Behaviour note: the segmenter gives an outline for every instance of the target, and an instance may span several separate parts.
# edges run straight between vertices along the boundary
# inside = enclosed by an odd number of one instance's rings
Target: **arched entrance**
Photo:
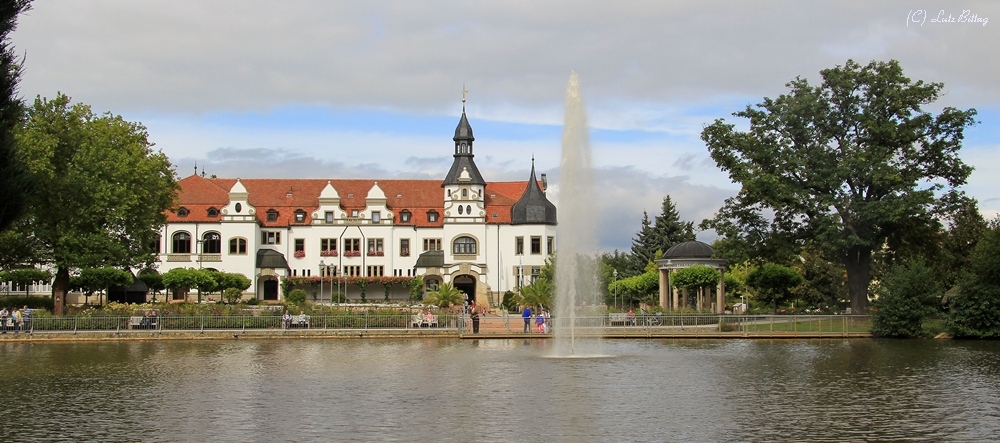
[[[465,293],[466,304],[475,302],[476,298],[476,278],[470,275],[460,275],[453,278],[453,286],[460,291]]]
[[[278,300],[279,288],[279,283],[276,277],[272,276],[266,276],[261,278],[260,284],[261,290],[261,296],[263,300]]]

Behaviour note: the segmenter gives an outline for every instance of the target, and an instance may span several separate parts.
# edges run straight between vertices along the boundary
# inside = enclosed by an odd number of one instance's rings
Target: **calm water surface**
[[[514,442],[743,441],[1000,441],[1000,343],[939,340],[803,340],[799,341],[703,340],[606,341],[603,350],[611,357],[584,359],[546,358],[553,343],[545,340],[465,341],[448,339],[367,340],[330,340],[1,344],[0,349],[0,441],[222,441],[245,442],[304,441],[510,441]]]

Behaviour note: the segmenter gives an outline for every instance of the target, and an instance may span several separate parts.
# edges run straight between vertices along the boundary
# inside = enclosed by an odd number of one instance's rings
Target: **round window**
[[[235,205],[235,209],[236,213],[240,213],[242,209],[242,207],[241,203],[236,203]]]

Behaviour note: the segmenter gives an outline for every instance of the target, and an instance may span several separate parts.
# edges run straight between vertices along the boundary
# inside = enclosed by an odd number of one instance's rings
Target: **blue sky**
[[[196,161],[207,173],[225,177],[301,177],[442,178],[451,162],[453,132],[462,110],[461,89],[468,89],[467,113],[476,135],[475,158],[487,180],[525,180],[534,156],[538,170],[549,174],[553,199],[558,201],[558,170],[565,91],[570,72],[578,72],[588,115],[598,190],[594,200],[601,249],[627,249],[645,210],[655,215],[665,194],[673,196],[682,218],[698,222],[712,215],[738,189],[711,161],[699,136],[702,127],[719,117],[743,126],[731,113],[787,91],[784,84],[799,75],[816,82],[820,70],[846,62],[897,59],[911,78],[945,83],[944,96],[927,110],[935,112],[946,106],[978,109],[981,124],[968,130],[962,158],[977,168],[964,189],[979,200],[984,214],[991,217],[1000,212],[1000,53],[1000,4],[972,0],[955,9],[950,2],[757,2],[723,1],[683,2],[514,1],[496,2],[426,1],[342,2],[304,0],[286,3],[226,0],[213,1],[39,0],[21,20],[11,42],[26,58],[21,94],[29,98],[61,91],[101,112],[110,111],[148,126],[151,140],[170,157],[181,176],[190,174]],[[993,23],[912,23],[913,10],[959,14],[965,8]],[[699,238],[709,242],[715,235],[706,231]]]

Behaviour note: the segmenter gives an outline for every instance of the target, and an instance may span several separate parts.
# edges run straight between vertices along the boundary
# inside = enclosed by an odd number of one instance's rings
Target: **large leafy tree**
[[[972,169],[958,157],[965,128],[974,124],[976,111],[945,108],[936,116],[921,109],[939,98],[944,84],[909,80],[897,61],[875,62],[862,66],[851,60],[844,65],[821,71],[822,83],[816,87],[800,77],[787,84],[791,92],[733,114],[749,120],[749,131],[741,131],[719,119],[701,132],[714,161],[743,187],[737,196],[729,199],[713,219],[705,222],[703,227],[716,229],[723,237],[738,237],[754,246],[814,239],[846,266],[851,304],[855,312],[867,311],[873,252],[907,233],[935,234],[946,202],[965,198],[955,188],[964,184]]]
[[[41,245],[37,259],[57,268],[53,289],[56,311],[61,312],[68,288],[70,269],[110,266],[125,268],[151,263],[153,259],[151,247],[165,221],[165,210],[173,205],[178,186],[169,161],[163,153],[154,151],[143,126],[111,114],[95,115],[87,104],[72,104],[67,95],[59,94],[52,101],[39,97],[27,111],[23,127],[18,134],[18,155],[28,169],[36,186],[30,201],[31,210],[24,231]]]
[[[26,169],[15,154],[15,132],[22,119],[23,113],[23,103],[17,95],[17,86],[21,73],[21,66],[9,39],[10,34],[15,30],[17,16],[30,9],[30,0],[2,0],[0,4],[0,178],[0,232],[7,230],[24,212],[27,208],[29,192],[32,188],[32,182]]]
[[[130,285],[133,281],[133,277],[130,272],[110,267],[104,267],[102,268],[85,268],[81,270],[79,276],[71,277],[70,282],[70,287],[74,289],[78,289],[84,292],[85,296],[85,303],[89,305],[89,296],[99,291],[104,291],[113,286],[125,286]]]

